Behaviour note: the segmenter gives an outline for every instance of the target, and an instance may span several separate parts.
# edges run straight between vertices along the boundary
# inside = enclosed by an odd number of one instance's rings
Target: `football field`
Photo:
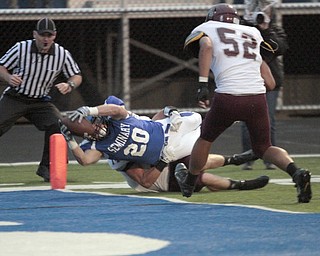
[[[130,196],[117,196],[97,193],[42,190],[0,193],[1,208],[0,235],[0,244],[3,255],[30,255],[34,256],[51,255],[81,256],[106,255],[318,255],[320,248],[318,241],[320,213],[304,213],[277,211],[255,207],[246,207],[239,205],[209,204],[204,203],[198,204],[187,203],[180,201],[165,199]]]
[[[238,167],[229,166],[210,171],[218,175],[234,178],[252,178],[263,174],[271,176],[270,183],[264,188],[254,191],[237,191],[211,192],[204,190],[187,199],[183,198],[179,193],[137,193],[127,186],[120,174],[109,169],[105,162],[84,168],[71,162],[68,166],[68,182],[65,190],[52,190],[49,183],[45,183],[33,173],[37,165],[0,165],[0,247],[3,255],[28,255],[32,256],[49,255],[83,256],[106,255],[318,255],[320,248],[318,237],[320,230],[320,169],[317,165],[318,158],[296,158],[297,163],[308,165],[313,168],[313,198],[309,204],[298,204],[296,198],[296,190],[287,175],[279,170],[265,171],[261,162],[257,161],[255,171],[243,171]]]
[[[296,190],[288,175],[280,170],[265,170],[261,160],[257,160],[252,171],[244,171],[238,166],[228,166],[209,171],[215,174],[235,179],[249,179],[268,174],[270,183],[262,189],[251,191],[226,191],[212,193],[205,189],[187,199],[182,197],[180,193],[138,193],[127,186],[120,174],[111,170],[103,161],[92,166],[82,167],[71,160],[68,166],[67,185],[65,190],[52,190],[49,183],[44,183],[40,177],[36,176],[37,160],[41,154],[42,144],[33,128],[23,126],[17,127],[0,139],[0,255],[21,256],[59,255],[66,256],[135,255],[273,255],[319,255],[320,213],[320,167],[318,126],[313,120],[306,121],[302,127],[302,122],[279,122],[280,129],[278,141],[291,153],[298,166],[308,168],[312,173],[312,182],[313,198],[309,204],[297,204]],[[222,153],[238,152],[239,135],[236,125],[215,145]],[[25,128],[32,131],[25,136]],[[288,126],[286,135],[282,134]]]

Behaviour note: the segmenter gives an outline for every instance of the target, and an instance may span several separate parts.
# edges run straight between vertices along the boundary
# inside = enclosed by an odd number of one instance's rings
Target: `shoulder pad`
[[[205,33],[200,31],[196,31],[196,32],[190,34],[186,39],[184,44],[184,48],[185,48],[190,44],[201,39],[204,35],[205,37]]]
[[[201,31],[197,31],[195,32],[190,34],[186,39],[184,45],[184,50],[190,52],[193,56],[197,58],[198,56],[199,49],[199,45],[198,41],[204,36],[206,36],[207,35],[203,32]]]

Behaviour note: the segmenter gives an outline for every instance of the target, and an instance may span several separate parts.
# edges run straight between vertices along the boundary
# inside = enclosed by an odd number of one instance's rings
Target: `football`
[[[66,116],[61,119],[61,120],[63,124],[67,126],[67,127],[73,135],[84,137],[85,134],[90,135],[94,135],[95,131],[95,127],[94,126],[91,122],[84,118],[82,120],[79,124],[78,119],[72,121]]]

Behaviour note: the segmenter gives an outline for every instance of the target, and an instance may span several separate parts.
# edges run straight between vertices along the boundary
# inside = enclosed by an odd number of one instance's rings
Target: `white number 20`
[[[138,128],[134,128],[133,131],[132,136],[131,136],[133,141],[137,143],[132,143],[129,145],[127,147],[124,151],[125,156],[126,155],[139,156],[143,156],[147,148],[147,144],[149,141],[149,137],[150,137],[147,131]]]

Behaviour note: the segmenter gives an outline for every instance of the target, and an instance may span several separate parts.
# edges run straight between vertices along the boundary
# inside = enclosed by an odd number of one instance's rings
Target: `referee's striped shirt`
[[[0,65],[5,67],[14,74],[21,76],[22,82],[20,86],[16,88],[17,92],[23,95],[33,98],[41,98],[47,95],[53,85],[55,80],[62,71],[66,78],[68,78],[81,73],[79,67],[72,57],[69,51],[60,46],[56,43],[53,44],[48,53],[44,54],[38,52],[36,45],[35,40],[27,40],[16,43],[11,49],[10,48],[0,60]]]

